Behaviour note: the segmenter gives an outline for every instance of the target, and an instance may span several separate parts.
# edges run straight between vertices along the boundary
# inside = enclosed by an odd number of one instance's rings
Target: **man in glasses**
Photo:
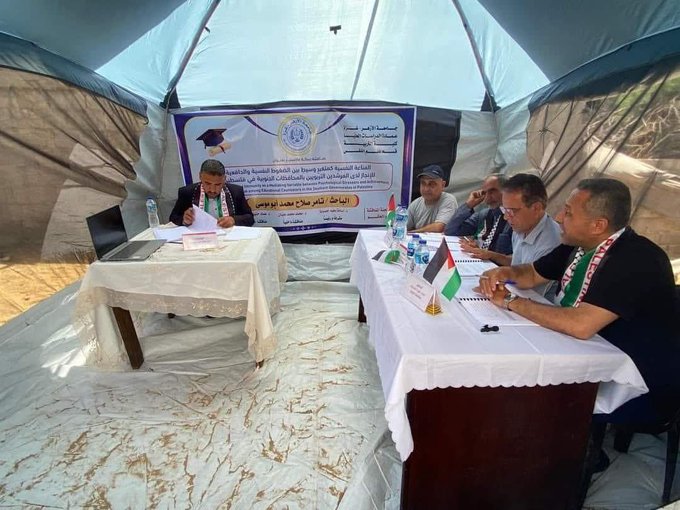
[[[559,225],[546,213],[547,197],[547,192],[541,179],[535,175],[520,173],[509,178],[502,186],[502,204],[500,208],[506,220],[513,230],[512,237],[512,255],[507,255],[489,250],[484,250],[471,243],[462,243],[464,250],[481,259],[490,260],[500,265],[515,265],[531,263],[551,251],[561,243],[560,237],[561,233]],[[536,289],[540,293],[544,292],[546,286]]]
[[[648,393],[631,400],[608,415],[596,415],[594,421],[616,423],[661,423],[677,411],[677,403],[680,396],[680,335],[678,331],[678,307],[672,267],[667,254],[656,244],[632,230],[629,224],[631,212],[631,194],[625,183],[609,178],[593,178],[581,180],[568,198],[557,218],[561,225],[563,243],[549,253],[532,263],[497,268],[485,272],[480,278],[481,291],[496,305],[520,315],[544,327],[584,340],[598,334],[628,354],[635,363],[649,389]],[[529,288],[551,280],[557,281],[560,288],[553,307],[514,295],[504,285],[511,280],[520,288]],[[601,442],[602,434],[596,440]]]

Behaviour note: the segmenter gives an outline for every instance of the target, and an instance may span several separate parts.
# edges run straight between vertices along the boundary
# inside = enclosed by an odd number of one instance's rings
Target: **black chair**
[[[660,434],[667,431],[667,441],[665,475],[662,502],[664,506],[669,503],[672,485],[674,477],[678,454],[678,449],[680,438],[680,405],[676,411],[670,418],[659,423],[641,425],[629,424],[615,426],[614,447],[618,452],[627,453],[634,433],[641,433]]]
[[[615,434],[614,447],[618,452],[626,453],[630,445],[632,438],[635,433],[647,433],[656,435],[667,431],[667,441],[665,475],[662,502],[665,505],[669,503],[672,485],[676,467],[680,437],[680,396],[676,396],[675,407],[669,410],[667,418],[656,423],[615,425]],[[678,313],[675,317],[680,317],[680,286],[676,286],[676,309]]]

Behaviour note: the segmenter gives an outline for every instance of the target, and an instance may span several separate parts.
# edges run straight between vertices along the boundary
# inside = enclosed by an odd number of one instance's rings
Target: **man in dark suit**
[[[226,229],[235,225],[250,226],[254,225],[254,219],[251,209],[246,200],[243,188],[238,185],[226,182],[225,168],[221,162],[210,158],[202,163],[199,175],[200,182],[182,187],[178,191],[178,198],[170,216],[170,221],[178,225],[190,226],[194,220],[193,204],[197,206],[217,219],[218,226]]]

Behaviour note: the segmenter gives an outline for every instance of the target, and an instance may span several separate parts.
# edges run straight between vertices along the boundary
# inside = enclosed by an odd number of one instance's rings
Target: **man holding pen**
[[[614,179],[584,179],[571,194],[556,219],[561,226],[563,244],[531,264],[502,267],[485,272],[480,278],[480,291],[495,304],[525,317],[542,326],[585,340],[598,333],[632,357],[650,392],[632,400],[600,420],[617,423],[661,420],[676,406],[680,390],[680,337],[677,330],[677,308],[673,272],[667,255],[652,241],[635,233],[628,225],[631,208],[630,192],[626,185]],[[519,288],[529,288],[556,279],[560,287],[553,307],[512,295],[503,284],[514,281]]]
[[[518,173],[509,178],[502,186],[502,206],[500,207],[505,219],[512,229],[512,255],[507,255],[491,250],[486,250],[478,247],[476,243],[472,242],[467,238],[461,240],[461,249],[475,257],[484,260],[490,260],[498,265],[505,266],[531,263],[551,251],[560,244],[560,226],[546,213],[547,197],[547,191],[541,179],[535,175],[524,173]],[[549,284],[539,285],[536,291],[543,294]]]

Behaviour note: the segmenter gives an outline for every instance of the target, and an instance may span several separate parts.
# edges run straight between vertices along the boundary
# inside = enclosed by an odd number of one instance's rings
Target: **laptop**
[[[119,206],[115,206],[86,218],[87,223],[97,257],[101,261],[141,261],[146,259],[166,242],[162,240],[129,241],[127,236]]]

